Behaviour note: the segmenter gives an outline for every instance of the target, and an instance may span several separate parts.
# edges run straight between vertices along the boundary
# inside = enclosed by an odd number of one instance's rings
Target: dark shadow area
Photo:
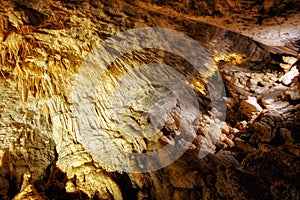
[[[45,175],[38,180],[33,183],[32,184],[37,191],[39,195],[45,199],[58,200],[84,200],[91,199],[84,192],[80,191],[73,193],[67,193],[65,187],[68,180],[66,174],[67,173],[62,172],[56,165],[56,161],[53,161],[48,167]],[[13,199],[17,194],[21,192],[21,190],[23,179],[19,183],[17,180],[17,176],[21,174],[15,174],[14,169],[12,162],[13,157],[9,150],[6,150],[3,155],[0,168],[0,200]]]
[[[124,200],[137,200],[138,188],[134,188],[128,175],[128,174],[125,173],[121,174],[117,173],[113,173],[114,181],[117,183],[121,190],[122,194]]]

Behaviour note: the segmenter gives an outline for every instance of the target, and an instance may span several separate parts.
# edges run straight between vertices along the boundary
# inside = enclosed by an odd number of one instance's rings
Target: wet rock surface
[[[297,41],[295,36],[258,38],[254,35],[253,39],[265,44],[260,44],[242,35],[207,24],[208,23],[239,32],[222,24],[222,20],[232,20],[224,17],[232,12],[241,17],[241,22],[233,18],[232,25],[249,22],[249,28],[241,31],[245,36],[262,33],[255,29],[266,30],[277,29],[270,17],[274,15],[277,20],[284,20],[280,27],[288,27],[285,23],[295,23],[293,34],[299,24],[295,6],[289,7],[293,2],[282,1],[279,5],[271,1],[265,1],[259,6],[242,1],[235,3],[227,1],[228,5],[220,7],[221,2],[193,1],[187,7],[180,2],[168,5],[163,1],[148,2],[72,1],[0,1],[0,50],[1,54],[0,63],[0,199],[197,199],[299,199],[300,187],[300,103],[300,85]],[[82,71],[83,64],[87,57],[102,41],[122,31],[145,26],[157,26],[177,30],[188,35],[204,47],[211,58],[203,73],[199,74],[186,60],[163,50],[140,50],[124,55],[111,64],[100,78],[93,74],[97,60]],[[110,163],[118,163],[122,166],[129,161],[121,153],[126,152],[144,153],[170,146],[171,150],[182,147],[185,151],[175,160],[166,151],[155,161],[158,166],[170,161],[168,165],[151,172],[139,173],[123,172]],[[211,96],[219,95],[220,87],[208,92],[206,83],[216,75],[219,70],[226,89],[226,95],[220,96],[226,103],[226,117],[221,105],[211,109]],[[163,80],[184,80],[185,88],[180,81],[180,95],[187,98],[179,98],[168,88],[152,83]],[[94,107],[85,110],[87,117],[76,118],[77,99],[92,102]],[[159,68],[153,72],[137,67],[147,63],[164,63],[170,66],[169,70]],[[103,146],[97,149],[107,151],[98,157],[92,154],[86,143],[96,141]],[[244,18],[248,13],[264,13],[262,22],[257,24]],[[91,140],[82,136],[83,127],[96,131]],[[190,88],[194,93],[197,104],[190,105],[189,92],[185,87]],[[94,79],[92,92],[84,90],[84,83]],[[128,165],[139,167],[134,171],[141,171],[144,163],[139,159],[130,161],[142,164]],[[73,88],[78,74],[82,77],[79,87]],[[284,9],[281,18],[273,13]],[[74,89],[82,95],[74,99]],[[141,90],[136,89],[139,83],[144,83]],[[182,129],[179,123],[186,120]],[[168,41],[167,36],[158,41]],[[106,146],[110,141],[116,146]],[[133,95],[128,95],[133,87]],[[170,14],[164,14],[170,8]],[[203,65],[207,58],[202,58]],[[217,18],[213,23],[212,16]]]

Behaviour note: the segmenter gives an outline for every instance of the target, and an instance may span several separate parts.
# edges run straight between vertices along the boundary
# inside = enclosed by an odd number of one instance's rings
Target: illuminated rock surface
[[[299,52],[300,22],[298,1],[210,1],[176,1],[169,3],[162,1],[44,1],[7,1],[0,2],[0,117],[0,199],[225,199],[300,199],[300,125],[299,62],[296,57]],[[100,78],[91,72],[97,68],[97,59],[87,68],[82,68],[89,54],[106,39],[123,31],[142,27],[161,27],[179,31],[189,36],[199,43],[212,58],[202,58],[205,71],[201,74],[186,60],[171,52],[152,49],[137,50],[126,54],[114,61]],[[120,153],[127,152],[143,153],[161,149],[166,146],[173,148],[185,148],[185,152],[178,160],[166,155],[156,162],[158,166],[171,161],[169,165],[155,171],[142,173],[126,173],[113,167],[112,163],[128,163]],[[227,107],[225,120],[217,120],[226,112],[219,106],[211,110],[210,97],[219,94],[221,87],[208,91],[206,85],[218,72],[222,75],[226,91],[226,97],[222,95]],[[79,119],[76,110],[80,98],[92,100],[94,108],[84,110],[89,114]],[[187,98],[180,98],[170,91],[171,86],[163,87],[152,83],[160,80],[171,80],[182,87],[179,94]],[[91,153],[86,144],[97,140],[108,150],[98,157]],[[102,131],[105,139],[82,137],[83,127]],[[167,64],[170,68],[150,70],[138,66],[150,63]],[[94,84],[91,91],[84,90],[84,84],[89,81]],[[187,88],[194,92],[196,104],[190,104],[190,92]],[[120,151],[110,150],[107,142],[112,142]],[[170,38],[166,36],[159,38],[160,46]],[[143,82],[147,85],[141,90],[136,89]],[[138,172],[144,167],[142,161],[138,169],[131,169]],[[214,128],[210,130],[210,124],[215,124]],[[179,125],[184,118],[184,126]],[[113,51],[122,51],[113,47]]]

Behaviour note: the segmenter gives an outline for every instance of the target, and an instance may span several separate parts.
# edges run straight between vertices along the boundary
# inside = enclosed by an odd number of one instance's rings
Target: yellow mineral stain
[[[215,55],[213,58],[213,60],[217,63],[221,61],[230,62],[234,65],[238,66],[242,66],[247,63],[247,60],[241,55],[235,53],[227,54],[222,54],[219,52],[215,52],[216,57]]]

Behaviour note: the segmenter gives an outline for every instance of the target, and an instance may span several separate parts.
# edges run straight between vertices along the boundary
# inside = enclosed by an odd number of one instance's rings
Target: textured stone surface
[[[168,3],[164,1],[39,1],[6,0],[0,2],[0,166],[0,199],[192,199],[298,199],[300,188],[300,127],[300,93],[299,62],[296,57],[299,52],[299,15],[297,1],[197,1],[175,1]],[[213,61],[200,76],[191,64],[179,56],[160,50],[139,50],[124,55],[113,63],[100,78],[92,73],[98,65],[88,65],[88,70],[84,71],[82,65],[87,56],[103,41],[109,37],[128,29],[155,26],[177,30],[191,37],[205,48]],[[106,160],[126,162],[119,152],[148,152],[167,145],[177,148],[186,147],[187,151],[178,159],[162,169],[145,173],[122,173],[106,165]],[[178,98],[169,89],[153,84],[146,84],[142,90],[133,90],[134,95],[127,95],[140,83],[148,83],[152,77],[147,72],[157,76],[156,80],[179,80],[186,79],[185,86],[194,91],[199,109],[192,106],[182,107],[189,102],[187,98]],[[100,127],[109,138],[97,138],[100,143],[113,142],[120,151],[108,151],[97,159],[83,144],[80,134],[83,124],[96,130]],[[96,109],[85,109],[93,118],[76,119],[76,105],[73,94],[77,74],[82,76],[82,89],[87,81],[92,80],[95,92],[76,89],[89,100],[96,95],[94,102]],[[206,82],[216,75],[217,68],[221,74],[227,91],[226,98],[227,112],[224,122],[217,119],[225,110],[210,109],[210,95],[218,95],[219,87],[207,94]],[[164,63],[170,66],[170,71],[158,70],[154,72],[138,67],[146,63]],[[184,129],[180,129],[179,123],[180,119],[187,119]],[[173,159],[169,156],[159,160],[160,164]],[[189,92],[183,89],[181,95],[188,98]],[[159,41],[163,42],[169,39],[161,37]],[[127,75],[135,80],[129,83]],[[199,118],[195,117],[197,112],[201,112]],[[108,101],[114,94],[116,99]],[[215,124],[214,129],[210,129],[211,124]],[[186,142],[192,136],[194,140]],[[154,128],[147,128],[150,123]],[[124,123],[114,123],[119,120]],[[201,61],[205,63],[205,56]]]
[[[249,0],[243,0],[235,1],[231,0],[221,1],[214,1],[204,0],[198,1],[194,0],[188,1],[180,1],[170,2],[162,0],[150,0],[146,3],[138,0],[131,3],[136,4],[145,9],[150,9],[154,12],[163,13],[169,13],[178,18],[190,19],[194,21],[209,23],[247,36],[266,45],[266,48],[273,52],[288,52],[296,55],[299,47],[299,1],[295,0],[286,0],[278,2],[274,0],[263,0],[259,1]]]

